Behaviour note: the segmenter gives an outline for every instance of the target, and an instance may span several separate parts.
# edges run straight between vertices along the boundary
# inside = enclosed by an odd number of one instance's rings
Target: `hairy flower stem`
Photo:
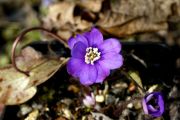
[[[136,80],[135,80],[125,71],[121,70],[121,73],[126,76],[126,77],[132,81],[134,81],[134,83],[135,83],[137,87],[139,87],[144,94],[146,93],[146,90],[137,83]]]
[[[46,33],[60,42],[66,47],[68,47],[66,41],[61,37],[53,33],[49,30],[42,27],[35,27],[27,29],[22,32],[21,33],[19,36],[17,36],[12,46],[11,55],[11,59],[13,67],[19,72],[25,74],[27,76],[29,76],[29,71],[24,71],[18,68],[16,64],[15,57],[16,57],[15,55],[15,51],[17,46],[20,41],[22,41],[23,37],[29,32],[36,30],[40,30],[46,32]]]

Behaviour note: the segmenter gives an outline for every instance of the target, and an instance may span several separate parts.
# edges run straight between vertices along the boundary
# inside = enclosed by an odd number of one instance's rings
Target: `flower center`
[[[89,47],[87,48],[86,49],[85,62],[88,64],[94,65],[94,62],[98,60],[99,59],[100,59],[101,52],[98,51],[98,48],[95,48]]]

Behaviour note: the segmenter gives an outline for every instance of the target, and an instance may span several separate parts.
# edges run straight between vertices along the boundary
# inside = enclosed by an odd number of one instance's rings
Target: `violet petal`
[[[142,101],[143,109],[145,114],[148,114],[154,117],[158,117],[162,116],[162,115],[164,111],[164,101],[160,92],[153,92],[149,94],[144,97]],[[154,99],[158,102],[156,102],[158,108],[159,107],[158,109],[154,108],[153,105],[152,106],[150,102],[148,102],[152,99]]]
[[[97,76],[96,83],[102,83],[104,79],[108,76],[109,76],[110,72],[110,70],[109,69],[104,67],[105,66],[101,66],[98,62],[97,64],[95,64],[98,74]]]
[[[78,34],[78,35],[75,36],[77,37],[72,37],[68,40],[68,44],[71,50],[72,48],[73,50],[74,45],[78,42],[82,42],[83,43],[87,46],[88,46],[88,42],[86,38],[83,36]]]
[[[158,97],[158,106],[159,104],[161,115],[164,111],[164,101],[162,96],[160,94]]]
[[[87,46],[81,42],[77,42],[74,46],[71,52],[72,57],[77,58],[79,58],[84,59],[85,53],[86,55],[86,50]]]
[[[97,29],[95,28],[91,28],[93,29],[89,32],[87,32],[83,35],[85,35],[88,41],[90,47],[91,45],[91,47],[95,46],[97,47],[97,46],[103,43],[103,36],[101,32]]]
[[[81,70],[85,64],[83,60],[81,59],[71,57],[68,62],[67,65],[67,72],[73,76],[76,77],[78,77],[80,72],[81,72]],[[80,66],[82,67],[79,67]]]
[[[156,112],[159,111],[152,106],[152,105],[149,105],[147,106],[150,111],[152,112]]]
[[[100,45],[99,48],[101,50],[102,54],[110,52],[114,52],[119,53],[121,49],[121,45],[119,41],[117,39],[111,38],[106,40],[103,42],[104,43]]]
[[[143,109],[145,114],[148,114],[148,110],[146,102],[146,101],[143,97],[142,102]]]
[[[80,73],[80,77],[79,75],[81,84],[86,85],[90,85],[94,83],[95,83],[97,76],[97,71],[95,66],[93,65],[87,65],[87,64],[83,66],[83,69]],[[79,67],[81,67],[80,65]]]
[[[147,95],[146,100],[146,102],[149,102],[154,95],[153,93],[149,93],[151,94]]]
[[[122,66],[123,64],[123,57],[119,54],[112,52],[108,53],[102,55],[100,60],[98,61],[100,64],[100,65],[110,69],[116,69]]]
[[[159,110],[158,112],[151,112],[150,115],[152,115],[154,117],[158,117],[162,116],[162,114]]]
[[[83,98],[83,102],[85,106],[90,107],[94,105],[95,103],[95,99],[91,96],[86,96],[84,100]]]

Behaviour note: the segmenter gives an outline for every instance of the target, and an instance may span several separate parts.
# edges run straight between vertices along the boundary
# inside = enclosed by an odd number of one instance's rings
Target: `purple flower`
[[[158,117],[162,116],[162,115],[164,111],[164,101],[162,96],[160,92],[153,92],[147,95],[143,98],[142,103],[145,115],[146,114],[148,114],[153,116],[154,117]]]
[[[83,100],[84,105],[88,107],[90,107],[94,106],[96,102],[95,101],[94,94],[92,93],[90,97],[90,95],[86,95],[84,99]]]
[[[101,32],[97,29],[96,28],[92,28],[92,30],[81,35],[80,34],[73,38],[69,38],[68,44],[71,50],[71,56],[72,56],[68,62],[67,67],[67,69],[68,73],[75,77],[81,78],[80,79],[81,84],[86,85],[90,85],[94,83],[102,83],[105,78],[110,74],[110,70],[112,69],[116,69],[122,66],[123,62],[123,58],[122,57],[119,53],[121,49],[121,45],[117,39],[112,38],[106,39],[108,40],[103,41],[103,37]]]

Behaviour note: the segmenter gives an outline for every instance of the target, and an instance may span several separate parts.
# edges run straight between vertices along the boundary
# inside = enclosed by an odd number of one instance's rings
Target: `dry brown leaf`
[[[110,1],[111,5],[111,12],[110,10],[100,14],[100,19],[97,23],[98,26],[102,28],[102,30],[106,31],[106,32],[118,37],[121,37],[141,32],[150,32],[163,30],[167,30],[168,27],[167,20],[168,22],[172,15],[172,17],[176,16],[176,18],[180,20],[180,1],[178,0],[158,0],[154,1],[150,0],[112,0],[114,1]]]
[[[29,96],[26,97],[22,96],[23,97],[19,100],[19,98],[17,97],[19,94],[20,93],[26,94],[27,92],[24,92],[24,91],[27,86],[29,82],[29,78],[23,74],[22,74],[18,72],[10,66],[11,67],[1,68],[0,71],[0,80],[1,78],[0,85],[0,103],[7,104],[12,104],[8,102],[11,101],[13,105],[14,102],[18,103],[16,104],[20,103],[20,101],[25,101],[34,95],[35,90],[30,89],[30,91],[27,91],[29,92],[27,93],[32,93],[27,95]]]
[[[106,28],[113,27],[125,24],[128,22],[133,20],[134,18],[135,20],[135,17],[129,16],[125,16],[121,15],[118,13],[113,12],[109,11],[105,12],[104,14],[100,14],[100,19],[97,23],[97,25],[102,26],[100,27]]]
[[[22,53],[25,53],[20,55],[16,61],[19,63],[18,66],[20,69],[28,70],[30,72],[29,76],[27,76],[21,73],[16,71],[12,66],[4,67],[5,68],[0,68],[0,103],[7,104],[5,105],[10,105],[19,104],[25,102],[34,96],[36,92],[36,86],[46,81],[47,80],[58,71],[60,67],[66,63],[68,59],[63,58],[59,60],[60,59],[50,58],[46,58],[41,56],[40,53],[36,52],[35,51],[35,50],[29,47],[24,49]]]
[[[50,6],[49,7],[48,15],[47,18],[44,19],[48,19],[52,21],[51,22],[55,25],[52,26],[57,27],[62,27],[69,23],[72,24],[74,23],[74,19],[73,15],[75,4],[74,2],[61,2],[54,4]]]
[[[69,39],[70,36],[83,32],[90,29],[94,24],[102,29],[101,30],[117,37],[122,37],[142,32],[155,32],[168,29],[168,21],[180,21],[180,0],[112,0],[108,1],[100,0],[78,0],[76,1],[66,1],[60,2],[49,7],[49,12],[47,16],[44,20],[44,26],[51,29],[53,28],[58,31],[56,32],[60,35],[65,39]],[[75,7],[79,8],[75,12]],[[75,13],[75,16],[72,14]]]
[[[118,37],[123,37],[129,35],[131,35],[135,33],[148,32],[158,31],[162,30],[166,30],[168,28],[168,24],[166,22],[158,23],[153,23],[144,19],[145,18],[140,18],[142,19],[136,19],[121,25],[116,26],[112,27],[103,27],[103,25],[100,25],[100,26],[104,31],[108,32],[108,33]]]
[[[75,27],[74,25],[75,29],[76,30],[80,30],[84,31],[91,27],[93,24],[92,23],[82,19],[80,16],[76,16],[78,17],[75,17]]]
[[[95,21],[97,18],[96,14],[93,12],[99,12],[101,8],[102,2],[103,0],[80,0],[76,1],[67,1],[59,2],[50,6],[46,17],[44,18],[43,19],[43,27],[50,29],[54,29],[58,31],[55,32],[62,37],[62,38],[67,40],[72,36],[90,29],[93,25],[93,22],[91,21]],[[77,10],[75,10],[75,7],[77,7]],[[77,11],[78,10],[80,11]]]
[[[23,90],[16,91],[15,89],[15,92],[10,92],[14,90],[12,89],[9,90],[5,93],[3,93],[7,95],[3,96],[4,98],[3,100],[5,101],[0,101],[2,103],[6,105],[15,105],[23,103],[27,101],[33,97],[36,93],[37,92],[37,88],[35,87],[30,87],[30,88]]]
[[[75,31],[73,30],[74,18],[73,14],[74,12],[75,4],[72,0],[71,2],[69,1],[62,1],[64,2],[59,2],[50,6],[49,5],[48,14],[44,19],[43,17],[43,27],[47,28],[48,29],[54,29],[58,30],[57,33],[59,35],[64,39],[67,39],[72,36],[72,31]],[[61,32],[58,32],[59,31]]]
[[[57,34],[63,38],[64,39],[68,40],[73,34],[73,32],[69,30],[59,30],[58,29]]]
[[[175,14],[180,17],[180,1],[178,0],[154,0],[156,1],[150,0],[115,0],[111,1],[111,7],[113,12],[118,13],[123,16],[140,17],[146,17],[149,21],[154,22],[166,22],[169,17],[174,15]],[[176,9],[175,7],[176,5]]]
[[[99,12],[101,10],[102,4],[102,2],[105,0],[81,0],[78,2],[78,6],[79,5],[93,12]]]
[[[38,66],[34,68],[30,71],[30,81],[28,85],[30,87],[32,86],[36,86],[43,83],[44,82],[54,75],[60,68],[62,66],[68,61],[68,57],[66,60],[65,58],[60,60],[52,59],[46,59],[48,60]]]
[[[62,38],[67,39],[68,39],[73,35],[77,33],[77,31],[84,31],[88,29],[92,26],[92,23],[86,20],[82,19],[82,16],[74,16],[74,9],[77,3],[78,5],[79,2],[75,3],[77,2],[70,1],[72,2],[67,1],[63,1],[53,5],[49,6],[49,9],[48,14],[45,19],[44,17],[43,23],[44,21],[44,27],[50,29],[54,28],[55,29],[57,30],[57,34],[61,36]]]
[[[16,57],[16,62],[17,66],[23,70],[31,69],[32,68],[38,64],[44,61],[44,59],[41,59],[43,56],[40,52],[36,51],[31,47],[28,47],[28,46],[22,50],[19,56]],[[31,62],[32,61],[34,62]]]

